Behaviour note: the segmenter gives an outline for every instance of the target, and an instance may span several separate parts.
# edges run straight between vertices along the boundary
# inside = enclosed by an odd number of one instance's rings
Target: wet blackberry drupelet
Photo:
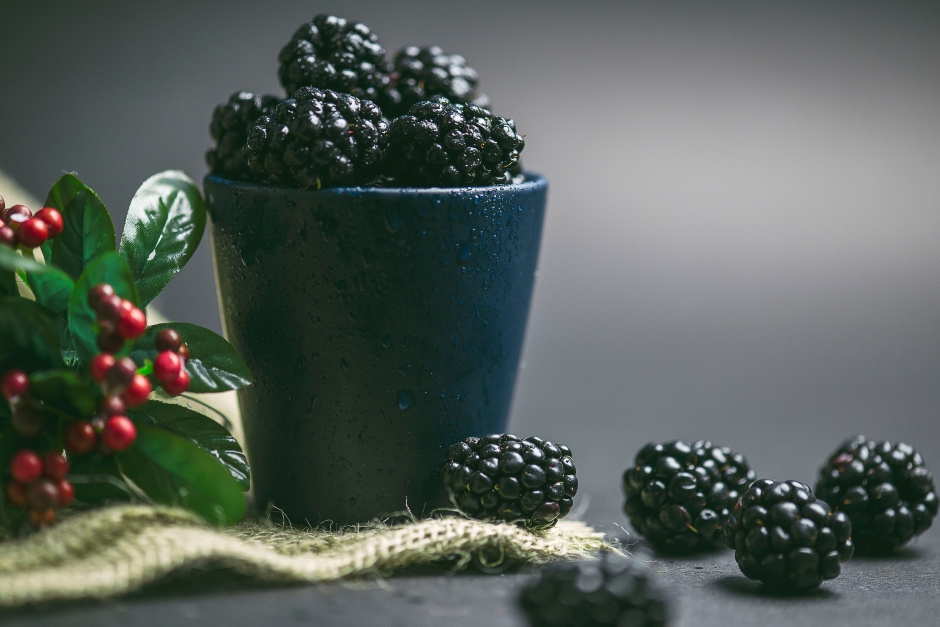
[[[579,485],[570,450],[566,447],[534,437],[523,440],[511,434],[493,434],[480,438],[471,437],[449,447],[446,461],[440,472],[451,502],[465,513],[475,518],[494,521],[523,522],[528,528],[543,528],[551,526],[570,512]]]
[[[635,530],[660,551],[680,553],[712,548],[721,541],[721,529],[738,497],[754,479],[755,475],[742,455],[733,453],[729,448],[713,446],[711,442],[699,441],[691,445],[681,440],[664,444],[649,443],[637,453],[634,466],[626,470],[623,476],[623,487],[626,497],[624,510]]]
[[[816,488],[817,495],[836,511],[844,512],[852,521],[853,540],[860,551],[870,553],[881,553],[891,551],[927,530],[938,512],[938,499],[932,476],[920,455],[910,445],[886,441],[876,442],[860,436],[845,441],[830,457],[826,465],[821,469]]]
[[[851,558],[854,548],[851,537],[852,525],[845,513],[832,511],[824,501],[816,499],[808,485],[795,481],[775,482],[766,478],[753,483],[736,504],[725,526],[725,539],[728,546],[735,550],[735,559],[744,575],[776,588],[798,591],[809,590],[817,587],[825,580],[837,577],[841,571],[841,563]]]
[[[461,55],[447,54],[438,46],[419,47],[409,46],[402,49],[396,54],[388,88],[384,92],[381,102],[384,112],[391,118],[407,114],[410,107],[419,102],[438,96],[446,97],[452,103],[472,103],[485,108],[489,106],[489,99],[484,95],[477,92],[478,73],[469,66]]]
[[[385,51],[378,42],[377,38],[366,25],[356,22],[348,22],[343,18],[320,14],[310,22],[300,27],[280,52],[278,76],[281,84],[290,96],[301,87],[314,87],[348,93],[360,98],[377,101],[389,82],[387,71],[390,64]]]
[[[396,118],[390,125],[387,161],[389,172],[403,185],[452,187],[457,186],[479,186],[512,183],[511,169],[519,162],[519,153],[524,147],[524,140],[516,131],[514,123],[475,105],[452,104],[445,98],[436,97],[413,105],[407,115]]]
[[[377,174],[387,136],[387,125],[378,106],[372,102],[332,91],[305,87],[298,90],[293,97],[278,104],[273,115],[260,117],[250,130],[243,154],[253,176],[260,182],[315,189],[367,183]]]
[[[520,603],[533,627],[587,627],[614,626],[659,627],[667,624],[667,598],[651,579],[649,568],[640,563],[636,559],[605,553],[599,562],[560,562],[543,567],[540,578],[521,590]]]
[[[214,110],[210,127],[210,134],[216,145],[206,153],[206,161],[211,173],[233,180],[252,181],[251,173],[243,158],[242,153],[250,130],[255,121],[262,115],[271,115],[280,99],[272,95],[260,95],[245,91],[233,93],[226,103],[219,104]]]

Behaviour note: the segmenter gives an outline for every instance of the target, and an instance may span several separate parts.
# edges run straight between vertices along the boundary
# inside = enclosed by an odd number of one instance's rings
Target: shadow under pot
[[[256,501],[261,510],[271,503],[296,522],[348,524],[409,510],[419,516],[448,503],[438,473],[449,445],[464,438],[505,431],[530,305],[546,203],[547,180],[531,173],[521,184],[474,188],[348,188],[301,190],[239,183],[208,175],[205,181],[220,307],[226,336],[245,359],[254,377],[253,385],[238,391]]]

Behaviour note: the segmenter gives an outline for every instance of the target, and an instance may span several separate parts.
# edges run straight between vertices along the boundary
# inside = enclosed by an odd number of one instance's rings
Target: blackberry
[[[243,154],[252,174],[261,182],[316,189],[327,187],[363,184],[374,176],[382,158],[382,152],[387,136],[387,125],[378,106],[372,102],[332,91],[306,87],[298,90],[293,97],[278,104],[273,115],[259,117],[250,130]]]
[[[477,92],[478,73],[467,65],[465,58],[456,54],[447,54],[438,46],[419,47],[409,46],[400,50],[395,57],[389,85],[383,94],[382,106],[385,111],[391,118],[406,114],[412,105],[435,96],[442,96],[454,103],[472,103],[485,108],[489,106],[489,100],[485,95]]]
[[[853,539],[861,552],[880,553],[892,550],[927,530],[938,512],[938,499],[932,476],[920,455],[910,445],[885,441],[875,442],[860,436],[847,440],[831,455],[827,463],[820,471],[816,489],[818,496],[836,511],[844,512],[852,521]]]
[[[310,22],[301,26],[279,53],[279,64],[278,76],[281,84],[290,96],[301,87],[314,87],[348,93],[360,98],[376,101],[388,84],[389,78],[387,73],[389,62],[385,51],[378,42],[376,35],[364,24],[357,22],[351,23],[340,17],[319,14]]]
[[[216,145],[206,153],[206,161],[211,173],[233,180],[251,181],[251,173],[241,154],[250,130],[255,121],[262,115],[271,115],[280,99],[272,95],[260,95],[245,91],[233,93],[226,103],[219,104],[214,109],[210,126],[210,134]]]
[[[523,440],[511,434],[491,434],[482,438],[470,437],[449,447],[441,475],[451,502],[466,514],[484,520],[524,523],[527,528],[548,528],[570,512],[579,484],[569,448],[535,437]]]
[[[666,597],[650,576],[649,569],[633,559],[606,552],[598,562],[560,562],[543,567],[540,578],[522,589],[520,603],[533,627],[565,627],[570,626],[589,627],[612,626],[660,627],[667,624],[667,607]]]
[[[409,109],[409,114],[394,119],[389,128],[388,162],[391,173],[400,183],[405,185],[450,187],[462,185],[471,186],[503,184],[512,182],[510,171],[519,160],[519,153],[524,149],[524,140],[516,131],[514,122],[492,114],[487,110],[472,104],[453,104],[445,98],[436,96],[430,100],[417,103]]]
[[[776,482],[768,479],[762,479],[752,484],[737,502],[725,528],[725,539],[728,546],[735,550],[735,558],[743,574],[749,578],[759,580],[769,586],[799,591],[817,588],[823,580],[837,577],[841,571],[841,563],[851,558],[854,548],[851,537],[852,525],[845,513],[832,511],[825,501],[817,500],[809,486],[797,481]]]
[[[664,444],[649,443],[637,453],[634,466],[623,472],[623,489],[626,496],[624,510],[635,530],[661,551],[682,553],[712,548],[720,542],[720,532],[737,498],[756,479],[745,458],[725,447],[717,447],[707,441],[698,441],[691,445],[683,441],[674,441]]]

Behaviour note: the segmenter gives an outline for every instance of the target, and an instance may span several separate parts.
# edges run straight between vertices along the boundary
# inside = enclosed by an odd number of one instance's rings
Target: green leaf
[[[239,444],[226,428],[208,417],[183,406],[151,400],[141,407],[130,410],[128,415],[137,423],[149,424],[166,429],[189,439],[198,446],[216,457],[236,480],[244,492],[250,489],[250,472],[247,459]]]
[[[89,418],[94,415],[96,408],[96,398],[95,385],[86,377],[72,370],[63,369],[34,372],[30,377],[30,395],[37,400],[41,401],[47,406],[76,418]]]
[[[181,171],[165,171],[153,176],[143,183],[132,199],[125,223],[120,246],[120,253],[130,268],[138,287],[142,305],[149,304],[190,259],[198,246],[204,231],[206,219],[205,205],[199,189],[190,177]]]
[[[46,262],[61,269],[73,279],[77,279],[92,262],[105,253],[116,251],[116,239],[113,224],[107,210],[94,191],[87,187],[73,174],[64,174],[51,189],[43,206],[56,208],[63,216],[63,231],[59,236],[43,244],[42,251]]]
[[[87,302],[87,295],[91,288],[103,283],[108,283],[113,287],[116,294],[137,304],[138,300],[136,288],[127,265],[117,253],[112,251],[102,255],[88,266],[79,278],[68,305],[68,329],[81,363],[87,364],[98,351],[97,344],[97,336],[96,315]],[[130,345],[126,345],[121,354],[127,354]]]
[[[51,265],[40,263],[31,258],[24,257],[8,247],[0,246],[0,270],[21,271],[26,273],[28,284],[36,297],[37,302],[45,306],[55,313],[60,313],[67,308],[68,302],[75,285],[71,278],[61,270]]]
[[[75,500],[90,504],[99,504],[117,501],[124,502],[134,499],[131,489],[121,477],[121,473],[114,455],[104,456],[97,453],[88,455],[70,456],[70,464],[69,479],[75,489]]]
[[[135,343],[131,356],[141,366],[145,358],[153,360],[158,353],[155,346],[156,335],[163,329],[171,328],[179,332],[190,351],[190,358],[185,365],[190,378],[190,386],[188,391],[195,393],[218,392],[237,389],[251,384],[251,374],[247,366],[232,346],[223,338],[210,330],[188,323],[173,322],[154,325],[150,326],[142,337]]]
[[[0,374],[12,368],[18,368],[30,372],[37,370],[62,367],[63,363],[60,351],[60,333],[53,314],[48,309],[37,303],[17,296],[0,297]]]
[[[149,496],[156,501],[164,504],[184,507],[198,513],[211,523],[218,525],[233,524],[241,519],[245,513],[246,503],[245,495],[239,483],[213,455],[186,438],[169,431],[144,424],[137,424],[137,439],[131,448],[117,454],[118,463],[123,473]]]
[[[16,284],[14,272],[6,269],[0,269],[0,296],[18,296],[18,289]],[[11,250],[4,245],[0,245],[0,251],[7,250]]]

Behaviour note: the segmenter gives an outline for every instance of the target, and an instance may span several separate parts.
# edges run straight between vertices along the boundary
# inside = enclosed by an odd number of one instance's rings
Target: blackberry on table
[[[395,56],[389,84],[383,95],[382,106],[388,116],[395,117],[407,114],[410,107],[421,101],[428,100],[434,96],[443,96],[453,103],[472,103],[485,108],[489,107],[489,99],[483,94],[477,92],[478,75],[475,69],[468,66],[464,57],[456,54],[447,54],[438,46],[407,46],[399,51]]]
[[[745,458],[726,447],[718,447],[707,441],[700,441],[690,444],[679,440],[663,444],[649,443],[637,453],[634,466],[623,472],[623,489],[626,496],[624,510],[635,530],[659,550],[679,553],[712,548],[721,542],[721,530],[737,498],[756,478]]]
[[[441,470],[441,475],[451,502],[467,515],[483,520],[513,522],[523,522],[527,528],[545,528],[553,525],[571,511],[579,484],[569,448],[533,436],[524,440],[510,434],[491,434],[482,438],[470,437],[449,447],[446,460]]]
[[[668,608],[666,596],[651,578],[648,568],[634,559],[606,552],[598,562],[560,562],[543,567],[540,578],[522,589],[520,603],[533,627],[594,627],[606,626],[661,627],[667,624]]]
[[[210,134],[216,145],[206,153],[206,161],[211,173],[233,180],[251,181],[251,173],[243,158],[242,153],[251,127],[260,116],[272,114],[280,99],[272,95],[260,95],[245,91],[239,91],[231,95],[227,102],[217,105],[214,110],[210,127]]]
[[[387,161],[390,172],[401,184],[419,186],[479,186],[512,183],[511,169],[519,162],[519,153],[524,149],[524,139],[516,131],[514,122],[492,114],[487,110],[472,104],[455,104],[443,97],[435,96],[431,100],[419,102],[410,108],[408,114],[394,119],[390,125]]]
[[[777,482],[767,479],[762,479],[752,484],[737,502],[725,528],[725,539],[728,546],[735,550],[735,559],[744,575],[776,588],[803,591],[818,587],[824,580],[836,578],[841,573],[841,563],[851,558],[854,551],[851,522],[845,513],[832,511],[827,503],[816,498],[808,485],[795,481]]]
[[[298,90],[293,97],[279,103],[272,114],[258,118],[250,130],[243,154],[253,176],[261,182],[316,189],[366,183],[376,175],[387,138],[387,125],[378,106],[368,100],[362,100],[348,94],[306,87]]]
[[[377,101],[389,80],[387,73],[389,62],[385,51],[379,43],[375,34],[364,24],[357,22],[348,22],[341,17],[319,14],[310,22],[301,26],[279,53],[278,78],[289,96],[302,87],[313,87],[351,94],[359,98]]]
[[[853,540],[861,552],[882,553],[897,548],[928,529],[938,512],[938,499],[933,479],[921,456],[908,444],[885,441],[877,442],[858,436],[844,442],[830,457],[826,465],[820,469],[816,490],[818,497],[826,502],[836,511],[844,512],[852,520]]]

